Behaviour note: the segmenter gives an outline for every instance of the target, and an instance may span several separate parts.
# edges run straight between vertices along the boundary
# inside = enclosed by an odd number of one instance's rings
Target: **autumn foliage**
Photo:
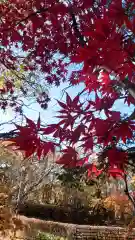
[[[82,83],[84,84],[84,88],[73,100],[67,93],[65,102],[58,101],[60,108],[57,117],[58,121],[43,128],[39,117],[37,124],[27,118],[25,126],[15,126],[16,135],[12,140],[14,145],[25,152],[27,158],[36,152],[40,160],[41,155],[46,155],[50,152],[55,153],[56,150],[60,150],[61,156],[57,161],[57,163],[69,168],[86,166],[89,176],[92,172],[97,176],[105,170],[113,176],[125,176],[124,170],[128,163],[126,148],[122,149],[119,145],[125,146],[129,140],[134,142],[134,132],[135,128],[134,115],[134,109],[131,115],[125,116],[119,108],[117,112],[113,107],[116,101],[121,99],[130,107],[134,107],[135,97],[135,44],[134,40],[135,30],[135,2],[132,0],[102,0],[98,1],[94,0],[76,0],[70,1],[45,0],[47,1],[39,0],[26,1],[20,0],[10,0],[0,4],[1,19],[0,30],[0,39],[2,46],[0,54],[1,65],[14,70],[20,63],[24,65],[25,72],[35,72],[39,69],[44,75],[44,81],[49,84],[59,86],[63,81],[69,81],[69,85],[73,86]],[[89,158],[99,145],[101,151],[97,151],[97,155],[104,153],[99,169],[89,163]],[[68,68],[71,63],[81,64],[80,70],[73,71],[69,79],[67,80]],[[13,95],[13,78],[10,82],[6,82],[6,87],[1,90],[4,95],[8,90]],[[25,53],[24,57],[20,59],[14,52],[13,46]],[[82,101],[83,93],[87,97],[86,101]],[[104,112],[104,117],[101,117],[101,112]]]

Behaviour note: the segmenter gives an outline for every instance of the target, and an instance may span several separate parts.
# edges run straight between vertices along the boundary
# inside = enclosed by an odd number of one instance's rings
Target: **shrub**
[[[59,237],[52,234],[46,233],[39,233],[36,238],[36,240],[67,240],[67,239],[63,237]]]
[[[18,205],[18,212],[20,215],[24,215],[28,217],[32,217],[44,220],[48,220],[50,221],[67,223],[80,224],[104,225],[106,221],[108,221],[109,218],[111,222],[113,219],[112,212],[109,210],[105,209],[102,205],[103,204],[99,204],[94,207],[89,208],[91,207],[74,208],[69,206],[65,207],[52,205],[44,205],[34,204],[29,202],[25,202]]]
[[[115,216],[115,218],[117,218],[121,220],[121,221],[127,225],[127,223],[129,223],[132,218],[133,208],[133,207],[128,198],[126,195],[118,193],[115,194],[110,196],[105,199],[103,205],[104,203],[105,208],[108,209],[112,210],[114,212]]]

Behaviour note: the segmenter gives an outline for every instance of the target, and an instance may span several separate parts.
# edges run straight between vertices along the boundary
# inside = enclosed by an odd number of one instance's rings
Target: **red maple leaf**
[[[92,163],[93,164],[89,165],[88,173],[88,177],[94,177],[92,176],[97,177],[102,173],[102,169],[100,170],[97,169],[96,165]]]
[[[77,153],[75,149],[71,147],[67,147],[69,148],[65,149],[62,151],[63,155],[58,159],[57,159],[56,163],[59,164],[61,164],[67,167],[75,167],[77,162]]]
[[[85,152],[90,151],[94,150],[93,149],[93,145],[94,145],[93,141],[93,137],[88,134],[88,135],[82,138],[81,141],[84,142],[81,146],[83,147]]]
[[[120,139],[124,142],[126,142],[127,139],[132,139],[134,128],[135,130],[135,126],[133,121],[125,121],[127,122],[123,122],[117,127],[113,130],[113,135],[117,137],[118,141]]]
[[[87,127],[82,124],[81,124],[78,126],[77,127],[72,133],[72,136],[71,143],[75,144],[77,141],[78,143],[78,141],[80,138],[80,136],[85,134],[85,128]]]
[[[122,151],[118,149],[115,147],[113,148],[109,150],[108,149],[107,155],[110,166],[113,167],[115,166],[116,168],[116,165],[119,169],[124,167],[127,162],[127,153],[126,151]]]
[[[31,120],[27,118],[26,119],[26,126],[20,126],[16,125],[18,137],[12,138],[12,146],[16,146],[18,150],[24,151],[25,153],[25,157],[27,158],[29,157],[36,152],[39,159],[41,158],[42,154],[45,156],[50,152],[54,153],[55,151],[55,144],[51,142],[47,142],[41,141],[41,140],[38,134],[38,131],[40,131],[40,115],[39,117],[36,124]]]
[[[124,178],[124,177],[126,173],[124,170],[117,168],[109,167],[109,170],[108,168],[107,173],[109,176],[110,178],[110,176],[114,178],[118,178],[119,179]]]
[[[125,10],[123,6],[122,8],[122,2],[123,1],[119,0],[116,2],[117,1],[112,1],[111,5],[110,3],[109,13],[108,11],[109,18],[115,19],[115,20],[117,23],[118,24],[121,26],[122,25],[126,22],[128,23],[128,17],[126,13],[125,14]]]

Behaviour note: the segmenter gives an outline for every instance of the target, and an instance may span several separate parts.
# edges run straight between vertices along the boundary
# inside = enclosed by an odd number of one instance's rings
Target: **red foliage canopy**
[[[19,47],[19,42],[21,45],[21,49],[28,54],[23,61],[26,71],[34,71],[39,68],[45,75],[45,80],[50,84],[55,84],[58,86],[61,82],[66,81],[68,61],[71,63],[82,63],[83,67],[78,71],[72,73],[69,83],[74,85],[83,82],[85,86],[83,91],[72,100],[68,94],[65,103],[57,101],[61,108],[58,115],[59,123],[50,125],[45,128],[40,128],[40,118],[36,124],[27,119],[26,127],[16,126],[18,135],[13,141],[20,149],[25,150],[27,158],[36,151],[39,157],[43,154],[47,154],[49,151],[54,152],[55,148],[54,140],[58,140],[58,144],[61,148],[62,157],[58,161],[59,164],[72,167],[84,165],[84,157],[89,157],[98,145],[106,149],[106,157],[111,168],[116,167],[122,171],[127,163],[127,156],[126,152],[120,152],[117,146],[120,143],[125,144],[128,139],[134,139],[135,122],[134,121],[134,112],[129,116],[125,118],[122,116],[121,111],[115,111],[111,108],[117,100],[122,98],[129,106],[135,102],[135,33],[135,2],[132,0],[98,0],[75,0],[71,1],[47,0],[32,0],[28,1],[20,0],[10,0],[5,3],[0,5],[1,18],[0,31],[0,40],[3,47],[0,54],[2,63],[10,68],[14,68],[19,61],[17,56],[14,56],[14,52],[10,46]],[[47,137],[49,134],[52,138],[52,142],[41,140],[41,134]],[[84,92],[88,96],[87,101],[81,102],[81,96]],[[105,117],[101,118],[99,112],[104,111]],[[92,92],[94,95],[93,99],[90,97]]]

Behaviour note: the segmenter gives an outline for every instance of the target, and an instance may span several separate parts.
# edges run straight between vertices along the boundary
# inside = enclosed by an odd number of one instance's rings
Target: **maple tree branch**
[[[31,13],[27,16],[19,21],[18,21],[14,27],[18,26],[19,24],[26,21],[30,18],[37,15],[38,14],[44,13],[50,10],[56,3],[53,3],[50,7],[46,8],[41,8],[36,11]],[[13,29],[13,27],[8,28],[2,30],[4,31],[7,31]]]
[[[86,44],[86,43],[83,36],[80,32],[78,28],[78,26],[75,15],[73,12],[73,10],[70,6],[70,12],[69,10],[70,14],[70,15],[72,19],[72,23],[74,23],[72,25],[74,29],[76,35],[79,40],[80,43],[83,48]]]
[[[135,85],[132,83],[126,83],[124,80],[123,82],[119,82],[119,86],[120,84],[124,89],[128,90],[129,94],[135,99]]]
[[[34,12],[33,12],[23,19],[22,19],[18,22],[16,26],[23,22],[27,21],[28,19],[32,17],[38,15],[36,14],[44,13],[51,9],[54,5],[55,3],[50,6],[51,7],[46,8],[42,8]]]
[[[129,114],[131,115],[127,117],[124,121],[135,120],[135,108],[131,114]]]
[[[134,208],[135,211],[135,202],[131,196],[129,192],[127,178],[126,173],[124,176],[125,188],[125,193],[128,197],[128,198],[132,204]]]
[[[16,136],[17,135],[16,130],[12,130],[12,131],[4,133],[0,133],[0,139],[9,139]]]

